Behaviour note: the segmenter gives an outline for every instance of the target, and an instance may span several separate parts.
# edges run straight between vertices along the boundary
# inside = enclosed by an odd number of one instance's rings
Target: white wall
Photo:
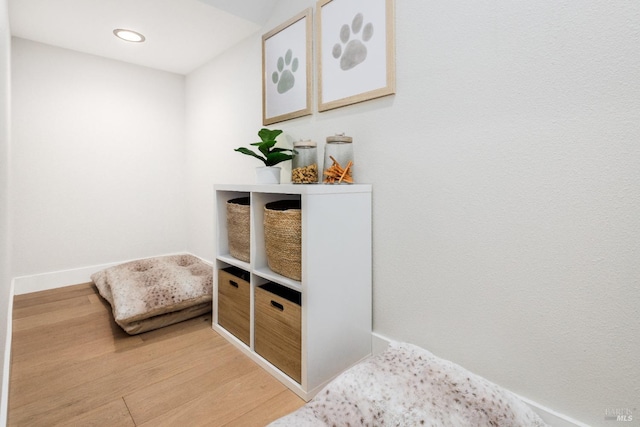
[[[10,121],[10,61],[11,43],[8,15],[8,6],[6,0],[0,0],[0,425],[4,425],[7,412],[8,372],[4,366],[9,364],[8,356],[7,340],[10,335],[8,316],[11,297],[10,286],[11,280],[9,246],[9,161]]]
[[[213,213],[213,183],[254,183],[254,176],[251,167],[256,165],[257,159],[245,159],[243,155],[233,152],[233,149],[259,140],[257,134],[262,115],[261,104],[248,101],[261,91],[260,75],[256,76],[256,70],[260,67],[261,43],[252,37],[219,57],[216,61],[209,63],[187,76],[186,85],[187,168],[186,173],[188,197],[187,209],[188,245],[189,251],[211,261],[215,253],[212,244],[214,218]]]
[[[13,150],[12,157],[14,226],[14,276],[32,275],[181,251],[186,248],[184,178],[185,154],[184,76],[150,69],[20,39],[13,38]]]
[[[374,330],[381,334],[420,345],[549,408],[592,425],[603,425],[605,408],[638,408],[640,333],[640,83],[640,2],[558,1],[525,2],[397,0],[397,95],[275,125],[294,139],[308,137],[322,143],[325,137],[341,130],[354,137],[358,177],[374,185]],[[212,257],[213,182],[252,182],[256,161],[233,152],[232,148],[253,142],[260,126],[261,84],[260,34],[255,36],[187,77],[189,250],[208,259]],[[264,33],[316,1],[281,0]]]

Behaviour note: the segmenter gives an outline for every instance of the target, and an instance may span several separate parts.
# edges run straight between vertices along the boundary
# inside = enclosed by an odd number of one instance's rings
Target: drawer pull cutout
[[[231,281],[230,279],[229,284],[232,286],[236,288],[240,287],[239,286],[238,283],[232,280]]]
[[[277,309],[281,311],[284,311],[284,306],[281,304],[275,301],[271,300],[271,305]]]

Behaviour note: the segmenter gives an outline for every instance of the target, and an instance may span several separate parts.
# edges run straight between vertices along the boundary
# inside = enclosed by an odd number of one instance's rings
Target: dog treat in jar
[[[342,133],[327,137],[324,155],[324,159],[323,182],[329,184],[338,184],[353,183],[353,166],[354,162],[352,138]]]
[[[318,182],[318,172],[317,143],[309,140],[304,141],[302,140],[294,143],[294,149],[296,152],[292,160],[292,174],[291,179],[293,184],[310,184]]]

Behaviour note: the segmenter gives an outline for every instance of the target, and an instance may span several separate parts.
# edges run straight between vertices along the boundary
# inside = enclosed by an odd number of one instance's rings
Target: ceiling
[[[9,12],[11,32],[13,36],[87,53],[180,74],[187,74],[250,35],[259,30],[268,18],[276,0],[9,0]],[[146,38],[145,43],[129,43],[116,38],[113,34],[115,28],[126,28],[142,33]]]

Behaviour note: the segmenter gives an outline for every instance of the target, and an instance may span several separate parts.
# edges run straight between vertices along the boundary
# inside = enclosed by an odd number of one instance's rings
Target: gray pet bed
[[[101,296],[110,303],[115,321],[123,330],[132,335],[170,325],[211,311],[212,291],[212,267],[193,255],[177,255],[144,259],[126,263],[99,271],[91,276]]]
[[[346,371],[331,382],[308,403],[296,411],[272,423],[270,427],[392,426],[400,427],[419,426],[457,427],[462,426],[525,427],[542,427],[546,425],[535,412],[513,394],[493,383],[451,362],[437,357],[426,350],[411,344],[393,342],[385,352],[364,361]]]

